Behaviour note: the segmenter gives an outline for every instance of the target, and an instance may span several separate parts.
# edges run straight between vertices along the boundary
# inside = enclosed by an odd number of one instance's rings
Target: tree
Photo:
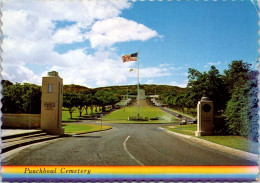
[[[214,104],[214,108],[216,113],[221,113],[221,111],[224,111],[227,97],[227,92],[225,88],[224,82],[219,72],[216,68],[215,66],[211,66],[210,70],[207,72],[201,73],[195,69],[190,68],[188,72],[189,72],[188,78],[189,78],[187,95],[186,100],[187,98],[186,102],[191,106],[196,107],[197,102],[204,96],[208,97],[212,100]]]
[[[208,95],[210,98],[214,103],[215,114],[219,114],[223,113],[226,107],[226,102],[228,98],[228,93],[223,80],[222,77],[219,72],[216,68],[215,66],[211,66],[211,69],[208,71],[206,79],[206,87],[207,85],[206,92],[205,91],[207,97]]]
[[[22,102],[21,98],[23,94],[22,92],[22,88],[20,83],[15,83],[17,84],[7,86],[3,88],[3,92],[2,105],[3,103],[2,112],[5,113],[21,113],[22,111]]]
[[[87,114],[88,109],[88,106],[91,106],[93,102],[92,101],[92,95],[93,94],[89,93],[85,95],[84,106],[85,112],[86,110],[86,116],[88,113]]]
[[[26,113],[39,114],[40,114],[41,110],[41,87],[33,84],[26,83],[25,82],[23,86],[22,84],[23,97],[22,95],[22,111]]]
[[[3,88],[9,86],[9,85],[13,85],[13,83],[8,80],[2,80],[1,83]]]
[[[229,97],[231,97],[231,96],[234,91],[236,87],[239,87],[245,84],[249,80],[249,76],[248,73],[250,69],[251,64],[246,63],[241,60],[233,60],[231,64],[227,65],[229,66],[229,69],[228,70],[224,70],[223,80],[225,81],[225,88],[226,86],[228,93],[229,91]]]
[[[103,112],[104,106],[109,105],[113,105],[120,101],[120,95],[118,95],[112,91],[108,91],[100,90],[95,93],[95,97],[97,101],[97,105],[98,103],[99,107],[100,105]]]
[[[245,96],[248,96],[248,87],[244,85],[239,90],[237,87],[236,91],[235,89],[230,100],[228,101],[227,106],[225,113],[227,118],[227,124],[228,132],[235,135],[239,135],[247,137],[249,130],[249,125],[247,120],[244,120],[244,117],[247,116],[246,106],[248,101],[248,98]]]
[[[41,87],[36,85],[27,83],[21,84],[19,83],[11,84],[11,82],[4,82],[3,94],[2,103],[3,104],[2,111],[4,113],[28,113],[39,114],[41,110]]]
[[[161,97],[162,101],[171,107],[173,107],[173,102],[174,96],[175,98],[177,94],[174,92],[165,92],[167,93],[163,93]]]
[[[88,101],[89,102],[87,97],[87,93],[85,92],[80,91],[76,94],[77,96],[77,101],[76,99],[77,103],[77,108],[79,112],[81,118],[82,114],[83,110],[84,110],[86,105],[88,105]]]
[[[72,114],[76,109],[77,104],[78,106],[78,99],[77,94],[70,91],[67,91],[63,93],[63,107],[64,107],[68,108],[70,115],[71,120],[72,118]]]

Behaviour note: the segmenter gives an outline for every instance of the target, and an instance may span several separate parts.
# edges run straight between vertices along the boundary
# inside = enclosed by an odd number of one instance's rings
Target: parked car
[[[178,116],[179,118],[183,116],[181,114],[177,114],[177,118]]]
[[[188,123],[186,122],[180,122],[179,125],[186,125]]]
[[[178,124],[181,125],[186,125],[187,123],[187,119],[188,118],[184,119]]]
[[[191,124],[197,124],[197,119],[191,119],[193,120],[189,120],[188,123]]]

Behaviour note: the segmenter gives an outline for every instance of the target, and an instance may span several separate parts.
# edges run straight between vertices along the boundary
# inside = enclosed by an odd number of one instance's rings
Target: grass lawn
[[[219,144],[233,148],[253,153],[258,154],[258,147],[259,147],[258,143],[253,142],[250,140],[246,138],[239,136],[203,136],[199,138],[206,140]]]
[[[68,124],[64,124],[63,123],[62,128],[64,128],[65,132],[65,134],[70,134],[83,133],[90,132],[99,131],[101,130],[101,126],[100,125],[96,125],[82,124],[70,124],[66,123]],[[108,126],[102,126],[102,130],[110,129],[112,127]]]
[[[62,121],[64,122],[75,121],[81,119],[82,119],[84,118],[79,116],[79,112],[76,110],[73,112],[72,117],[73,117],[71,120],[70,115],[68,110],[62,110]]]
[[[147,121],[142,121],[144,122],[138,121],[140,122],[134,121],[128,121],[128,117],[135,116],[137,116],[137,107],[127,107],[120,109],[113,112],[109,114],[104,117],[104,122],[108,122],[127,123],[147,123]],[[174,122],[178,121],[178,119],[164,112],[156,107],[140,107],[140,116],[143,117],[148,117],[149,119],[155,117],[160,117],[164,119],[165,120],[149,120],[149,123],[156,123],[161,122],[159,123],[168,122]]]
[[[195,132],[197,128],[197,125],[195,124],[192,124],[188,125],[179,125],[166,127],[166,129],[174,132],[181,133],[186,135],[195,136]]]
[[[232,135],[228,136],[206,136],[196,137],[199,138],[212,142],[226,146],[236,149],[253,153],[258,154],[258,143],[253,142],[250,140],[246,138],[239,136],[235,136]],[[170,126],[166,127],[166,129],[171,131],[187,135],[194,136],[195,136],[195,132],[197,128],[197,126],[196,124],[192,124],[190,125],[182,125]]]

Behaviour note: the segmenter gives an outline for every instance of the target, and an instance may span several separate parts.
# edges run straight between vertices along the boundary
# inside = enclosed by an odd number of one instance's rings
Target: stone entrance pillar
[[[59,77],[57,72],[55,71],[51,71],[53,72],[48,72],[48,76],[42,78],[42,86],[41,117],[41,129],[51,134],[60,135],[64,134],[64,129],[61,128],[62,124],[62,106],[63,82],[62,78]]]
[[[202,97],[201,101],[198,102],[197,107],[197,131],[195,132],[195,136],[203,136],[212,135],[214,134],[213,127],[213,102],[208,99],[210,98],[206,97]]]

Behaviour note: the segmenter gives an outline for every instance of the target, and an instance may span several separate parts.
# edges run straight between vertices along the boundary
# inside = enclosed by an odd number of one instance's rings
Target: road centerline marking
[[[131,158],[137,163],[140,165],[144,166],[145,165],[138,160],[127,150],[126,143],[130,137],[129,135],[125,140],[123,144],[124,149],[129,156]]]

